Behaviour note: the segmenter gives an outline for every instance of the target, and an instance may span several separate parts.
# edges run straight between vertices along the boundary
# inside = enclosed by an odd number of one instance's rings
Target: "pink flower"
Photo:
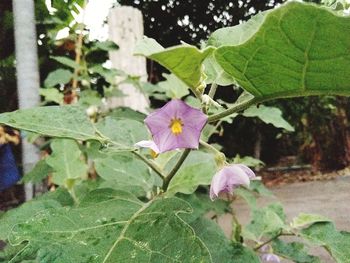
[[[161,108],[151,114],[145,119],[145,123],[149,129],[152,135],[155,144],[158,148],[160,153],[180,148],[186,148],[197,149],[199,145],[199,140],[201,132],[207,121],[207,116],[199,110],[191,107],[181,100],[175,99],[169,102]]]
[[[255,174],[251,169],[246,166],[242,164],[233,164],[224,167],[218,172],[214,176],[211,183],[210,190],[210,198],[213,200],[218,197],[220,193],[230,193],[236,188],[241,185],[249,186],[250,180],[255,178]]]

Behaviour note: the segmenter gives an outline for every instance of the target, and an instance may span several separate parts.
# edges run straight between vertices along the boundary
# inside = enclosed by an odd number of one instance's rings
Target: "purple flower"
[[[144,121],[151,132],[154,142],[158,148],[160,153],[180,148],[187,148],[198,149],[200,134],[207,121],[207,116],[199,110],[191,107],[179,99],[173,99],[161,108],[148,116]]]
[[[263,262],[270,263],[280,263],[280,259],[277,255],[270,253],[266,253],[268,254],[263,254],[261,255],[261,259]]]
[[[218,172],[214,176],[211,183],[210,192],[210,198],[213,200],[218,197],[220,193],[224,192],[225,193],[230,193],[236,188],[241,185],[249,186],[250,180],[255,178],[255,174],[251,169],[246,166],[242,164],[233,164],[224,167]]]
[[[262,252],[262,254],[260,256],[261,260],[265,263],[280,263],[280,258],[276,255],[271,252],[273,252],[271,246],[268,244],[267,244],[260,248],[260,252]]]

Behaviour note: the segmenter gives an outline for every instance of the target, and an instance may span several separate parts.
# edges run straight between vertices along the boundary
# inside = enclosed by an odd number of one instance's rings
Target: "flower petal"
[[[249,179],[254,179],[256,176],[254,172],[247,166],[243,164],[235,164],[240,168],[248,175]]]
[[[149,148],[154,151],[154,152],[158,154],[160,152],[158,147],[157,146],[154,142],[155,141],[147,140],[143,140],[138,142],[133,146],[144,148]]]

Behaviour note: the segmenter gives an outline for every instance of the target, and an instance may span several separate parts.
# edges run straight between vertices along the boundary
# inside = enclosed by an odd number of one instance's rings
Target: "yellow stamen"
[[[175,118],[171,120],[171,123],[169,127],[174,135],[178,135],[182,133],[182,129],[183,123],[181,120],[182,119]]]
[[[151,149],[150,152],[150,154],[153,159],[157,158],[159,154],[155,152],[155,151]]]

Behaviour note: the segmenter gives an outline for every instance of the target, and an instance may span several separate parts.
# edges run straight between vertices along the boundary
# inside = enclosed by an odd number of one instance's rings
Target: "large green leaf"
[[[46,163],[53,168],[53,182],[58,185],[69,187],[73,181],[78,180],[86,179],[88,167],[82,159],[82,154],[76,141],[69,139],[56,139],[51,142],[51,146],[52,152],[50,156],[46,158]]]
[[[310,214],[302,213],[300,214],[292,220],[291,226],[294,228],[302,228],[309,225],[319,222],[330,222],[331,220],[324,216],[315,214]]]
[[[201,238],[208,248],[211,254],[213,262],[218,263],[255,263],[259,263],[260,261],[257,255],[250,249],[239,244],[232,245],[224,234],[222,230],[215,222],[204,218],[200,218],[191,224],[196,234]]]
[[[309,241],[313,244],[319,246],[323,246],[332,256],[338,263],[350,263],[350,233],[341,232],[337,231],[333,223],[329,222],[320,222],[312,225],[306,229],[302,230],[300,234],[301,236]]]
[[[19,129],[54,137],[70,138],[78,140],[101,140],[102,138],[96,134],[95,128],[87,116],[84,108],[72,106],[52,106],[48,107],[35,107],[37,108],[19,110],[12,112],[0,114],[0,123]]]
[[[185,96],[189,94],[188,86],[173,74],[163,74],[164,79],[166,80],[156,83],[160,90],[160,92],[164,92],[167,97],[173,99],[180,99]]]
[[[192,151],[186,160],[171,181],[168,188],[167,193],[170,194],[180,193],[191,194],[196,190],[199,185],[209,185],[213,176],[216,172],[216,165],[213,154],[206,153],[199,151]],[[176,162],[180,156],[176,156],[169,162],[168,167],[172,167]]]
[[[203,50],[200,50],[194,46],[188,45],[180,45],[165,49],[158,43],[153,39],[145,37],[142,41],[140,41],[135,49],[135,55],[142,55],[156,61],[160,64],[168,69],[191,88],[196,88],[201,84],[203,80],[202,75],[202,63],[206,57],[212,53],[213,49],[211,46]]]
[[[348,75],[350,68],[350,50],[348,46],[350,39],[350,18],[338,16],[327,8],[298,2],[289,2],[276,9],[266,13],[253,21],[251,27],[246,36],[242,29],[241,42],[232,32],[232,28],[223,29],[218,33],[213,33],[212,42],[221,45],[215,52],[215,58],[224,70],[230,75],[246,90],[261,100],[276,98],[326,94],[341,95],[350,95],[350,83]],[[232,42],[228,40],[230,35],[233,38]]]
[[[127,190],[139,196],[143,195],[151,190],[154,184],[155,179],[153,175],[146,164],[134,156],[130,153],[110,153],[104,158],[99,158],[95,160],[95,166],[97,174],[102,177],[106,181],[101,184],[101,187],[111,187],[119,189],[129,189]]]
[[[178,217],[179,213],[191,211],[190,206],[185,202],[177,198],[157,199],[145,204],[126,192],[103,189],[92,192],[78,207],[71,208],[48,209],[29,219],[24,223],[15,226],[10,236],[11,245],[18,245],[27,241],[27,246],[18,254],[14,258],[12,262],[19,262],[24,259],[26,254],[36,254],[37,262],[63,263],[90,262],[102,263],[129,262],[148,262],[152,263],[167,262],[211,262],[211,257],[206,247],[195,235],[192,229],[182,220]]]
[[[60,203],[54,200],[33,200],[23,204],[19,207],[11,210],[0,216],[0,240],[7,240],[8,236],[10,234],[12,227],[20,223],[26,222],[29,218],[33,217],[36,213],[49,208],[54,208],[61,207]]]

